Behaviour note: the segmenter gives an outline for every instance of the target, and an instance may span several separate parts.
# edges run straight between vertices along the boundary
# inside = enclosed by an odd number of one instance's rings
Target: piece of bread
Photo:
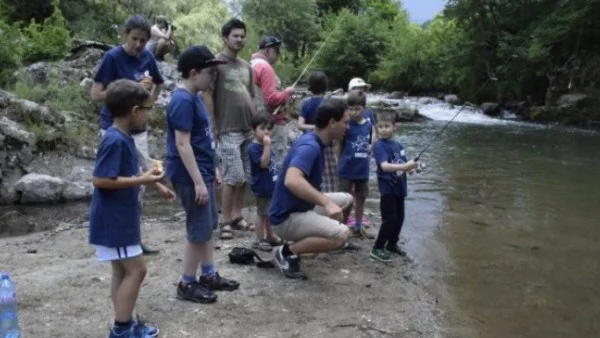
[[[152,165],[152,170],[155,170],[162,174],[163,171],[163,162],[159,160],[153,160]]]

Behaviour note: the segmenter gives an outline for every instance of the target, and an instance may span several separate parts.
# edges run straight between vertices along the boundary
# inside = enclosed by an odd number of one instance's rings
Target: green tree
[[[309,52],[314,43],[318,39],[319,27],[317,5],[315,0],[289,0],[285,1],[275,0],[245,0],[243,4],[243,15],[246,20],[250,22],[256,23],[255,27],[259,26],[259,35],[267,34],[274,35],[283,40],[286,52],[292,57],[292,63],[297,66],[302,58]]]
[[[52,14],[44,20],[42,24],[32,21],[24,30],[27,40],[24,51],[24,61],[31,62],[47,59],[57,59],[63,57],[70,46],[71,38],[68,30],[67,23],[60,10],[58,0],[54,0],[53,3],[54,8]]]

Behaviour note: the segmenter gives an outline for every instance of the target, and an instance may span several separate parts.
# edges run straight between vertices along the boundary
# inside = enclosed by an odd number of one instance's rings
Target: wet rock
[[[486,102],[482,104],[481,104],[480,108],[485,115],[493,117],[497,117],[501,115],[502,111],[501,106],[497,103],[490,102]]]
[[[575,106],[584,101],[589,97],[585,94],[567,94],[560,96],[557,102],[559,106]]]
[[[457,105],[461,103],[461,101],[458,97],[457,95],[453,94],[447,94],[449,95],[445,95],[443,100],[447,103],[454,105]]]
[[[15,190],[19,196],[19,202],[25,204],[50,203],[58,202],[61,199],[66,183],[65,181],[59,178],[42,174],[31,173],[21,177],[14,187]]]
[[[14,186],[18,180],[22,177],[23,173],[22,169],[18,167],[9,169],[2,174],[2,178],[0,184],[0,204],[15,204],[18,200],[18,195],[16,191]]]
[[[436,100],[435,98],[429,97],[420,97],[418,100],[419,103],[425,105],[434,103]]]
[[[395,91],[386,96],[387,99],[402,99],[407,96],[405,92]]]

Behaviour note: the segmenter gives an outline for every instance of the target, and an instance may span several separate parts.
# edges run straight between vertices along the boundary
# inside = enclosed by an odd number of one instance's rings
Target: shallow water
[[[600,326],[600,253],[598,220],[600,216],[600,160],[597,155],[600,148],[600,134],[566,129],[502,123],[485,125],[456,123],[449,128],[421,159],[429,165],[428,171],[410,178],[407,217],[403,234],[407,241],[406,248],[419,265],[418,272],[429,279],[428,288],[437,296],[443,311],[439,325],[440,337],[597,337]],[[409,150],[419,150],[441,126],[442,122],[430,122],[425,124],[402,126],[401,137]]]

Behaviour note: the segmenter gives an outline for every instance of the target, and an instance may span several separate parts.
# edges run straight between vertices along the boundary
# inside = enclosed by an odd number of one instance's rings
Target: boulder
[[[558,106],[576,106],[580,103],[586,100],[589,97],[585,94],[566,94],[560,96],[557,102]]]
[[[34,134],[28,131],[20,124],[4,116],[0,116],[0,134],[3,135],[3,144],[12,143],[17,143],[20,145],[27,145],[33,147],[36,143],[36,138]]]
[[[461,103],[461,101],[456,94],[449,94],[444,96],[444,102],[454,105],[457,105]]]
[[[402,99],[407,96],[405,92],[395,91],[386,96],[386,99]]]
[[[502,110],[501,106],[497,103],[490,102],[486,102],[481,104],[480,108],[485,115],[492,117],[497,117],[501,115],[502,111]]]
[[[20,178],[15,184],[14,188],[19,198],[19,202],[25,204],[55,203],[60,201],[67,182],[62,179],[44,174],[30,173]]]

